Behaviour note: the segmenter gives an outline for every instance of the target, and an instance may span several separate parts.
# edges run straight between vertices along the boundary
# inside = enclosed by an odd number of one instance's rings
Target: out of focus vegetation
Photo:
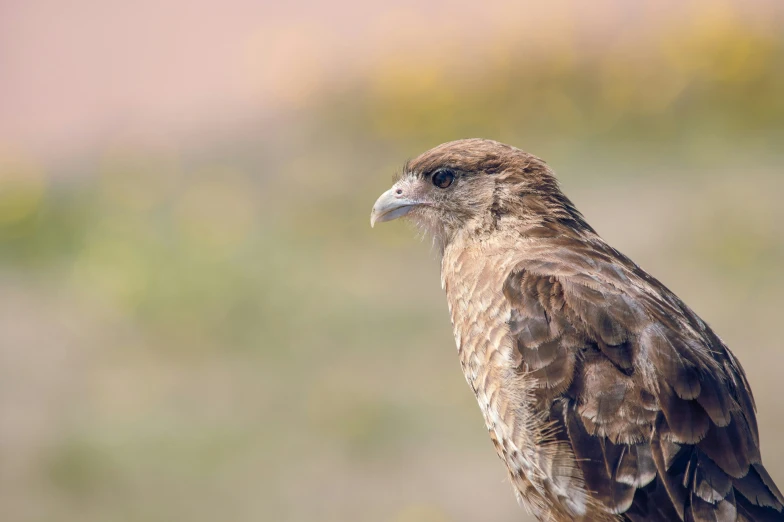
[[[696,18],[668,31],[619,35],[611,44],[580,49],[564,34],[536,48],[509,36],[490,39],[470,56],[450,51],[451,41],[430,42],[420,59],[381,58],[371,67],[276,120],[260,118],[255,127],[188,150],[140,150],[114,146],[68,164],[51,166],[13,151],[0,153],[0,471],[0,516],[3,520],[158,521],[256,520],[425,521],[519,520],[520,515],[456,363],[434,254],[399,223],[369,231],[369,208],[404,160],[440,142],[473,135],[513,143],[547,159],[560,174],[567,191],[604,236],[674,288],[725,336],[747,369],[760,407],[764,456],[777,480],[784,483],[784,446],[778,438],[784,413],[774,388],[784,356],[776,331],[782,306],[784,251],[784,156],[784,31],[763,31],[729,15]]]

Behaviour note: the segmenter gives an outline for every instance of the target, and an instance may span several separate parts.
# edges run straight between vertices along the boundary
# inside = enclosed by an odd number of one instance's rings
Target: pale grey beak
[[[413,209],[419,202],[406,198],[402,190],[396,185],[382,194],[375,203],[372,210],[370,219],[371,227],[377,222],[382,222],[396,219],[405,215]]]

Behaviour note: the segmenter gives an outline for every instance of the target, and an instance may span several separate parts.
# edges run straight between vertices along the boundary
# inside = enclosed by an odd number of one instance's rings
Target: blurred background
[[[459,366],[438,275],[437,254],[400,221],[369,229],[369,209],[406,160],[441,142],[474,135],[505,141],[545,158],[559,174],[565,190],[603,236],[671,287],[716,329],[741,359],[756,392],[765,463],[784,486],[784,403],[779,399],[784,342],[779,334],[784,306],[784,2],[740,1],[449,2],[442,0],[370,3],[353,0],[275,2],[242,0],[0,1],[0,518],[4,521],[290,521],[451,522],[528,520],[516,503]]]

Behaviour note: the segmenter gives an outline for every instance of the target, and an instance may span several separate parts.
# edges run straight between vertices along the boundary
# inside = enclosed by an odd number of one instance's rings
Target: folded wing
[[[589,491],[606,510],[629,520],[745,521],[784,520],[784,498],[761,463],[754,402],[743,369],[721,340],[670,291],[612,248],[600,243],[593,245],[563,244],[564,254],[527,260],[508,276],[503,291],[513,310],[508,324],[516,344],[517,369],[535,380],[537,406],[557,425],[557,436],[570,445]]]

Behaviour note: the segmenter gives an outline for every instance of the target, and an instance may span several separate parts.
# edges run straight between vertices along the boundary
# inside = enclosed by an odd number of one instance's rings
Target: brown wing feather
[[[753,399],[742,368],[720,339],[670,291],[616,251],[596,239],[592,244],[572,238],[560,238],[548,247],[550,254],[529,259],[512,272],[503,287],[513,311],[508,325],[516,344],[519,370],[535,380],[537,403],[569,442],[588,489],[608,512],[622,514],[628,520],[690,520],[699,521],[784,520],[784,499],[762,465]]]

